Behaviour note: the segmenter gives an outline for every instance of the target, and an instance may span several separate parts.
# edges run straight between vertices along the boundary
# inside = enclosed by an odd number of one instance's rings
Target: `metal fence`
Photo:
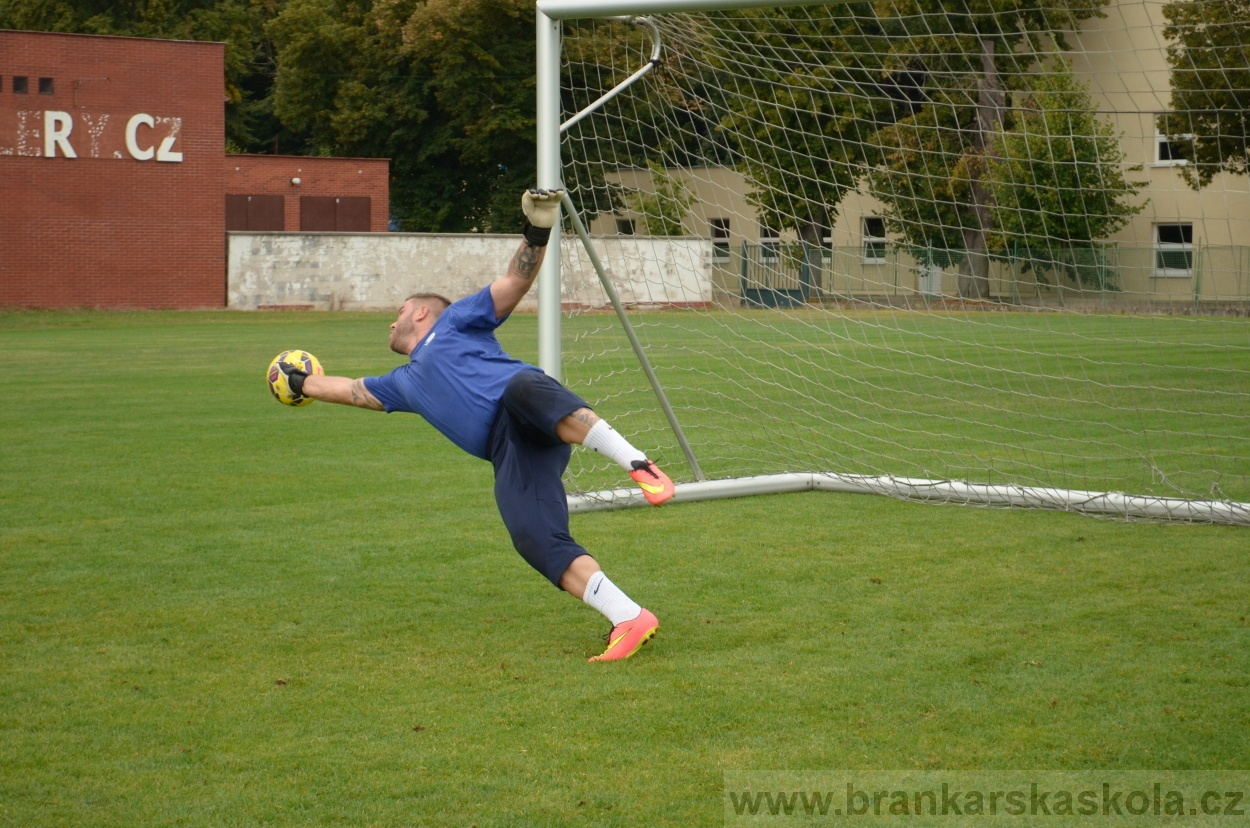
[[[1182,249],[1137,245],[1104,245],[1022,250],[992,257],[987,281],[978,297],[995,303],[1063,307],[1168,309],[1189,306],[1205,311],[1230,310],[1243,313],[1250,308],[1250,246],[1207,246],[1198,244]],[[827,248],[809,244],[745,243],[718,262],[718,285],[748,306],[777,307],[824,301],[867,301],[891,304],[966,299],[970,294],[963,251],[916,251],[877,244],[854,247]]]

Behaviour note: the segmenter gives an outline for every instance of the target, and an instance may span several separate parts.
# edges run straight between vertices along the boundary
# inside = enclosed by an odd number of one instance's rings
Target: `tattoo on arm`
[[[384,410],[384,406],[366,388],[363,378],[354,379],[351,385],[351,403],[356,406],[376,410]]]
[[[579,409],[570,415],[577,421],[589,427],[594,425],[600,418],[588,409]]]
[[[528,244],[523,244],[514,256],[510,268],[513,274],[527,281],[531,280],[537,272],[541,248],[533,247]]]

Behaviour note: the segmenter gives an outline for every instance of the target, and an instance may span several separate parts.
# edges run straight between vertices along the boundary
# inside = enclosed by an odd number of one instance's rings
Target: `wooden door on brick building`
[[[300,199],[300,230],[306,232],[370,232],[370,221],[371,201],[370,197],[330,197],[304,196]]]
[[[232,231],[268,232],[285,230],[284,206],[284,197],[268,195],[226,195],[226,230]]]

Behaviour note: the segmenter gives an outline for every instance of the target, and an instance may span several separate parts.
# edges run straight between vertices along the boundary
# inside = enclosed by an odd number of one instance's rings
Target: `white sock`
[[[647,460],[646,455],[634,447],[604,420],[599,419],[590,429],[581,445],[602,454],[616,462],[627,471],[633,471],[633,460]]]
[[[631,599],[605,576],[601,570],[590,577],[582,600],[586,603],[606,616],[613,626],[635,619],[641,614],[642,607]]]

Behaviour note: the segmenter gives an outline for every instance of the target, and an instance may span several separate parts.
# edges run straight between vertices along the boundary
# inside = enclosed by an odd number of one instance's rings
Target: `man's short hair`
[[[405,304],[409,301],[415,300],[429,307],[433,317],[437,318],[452,302],[444,296],[434,293],[416,293],[409,295],[405,300]]]

